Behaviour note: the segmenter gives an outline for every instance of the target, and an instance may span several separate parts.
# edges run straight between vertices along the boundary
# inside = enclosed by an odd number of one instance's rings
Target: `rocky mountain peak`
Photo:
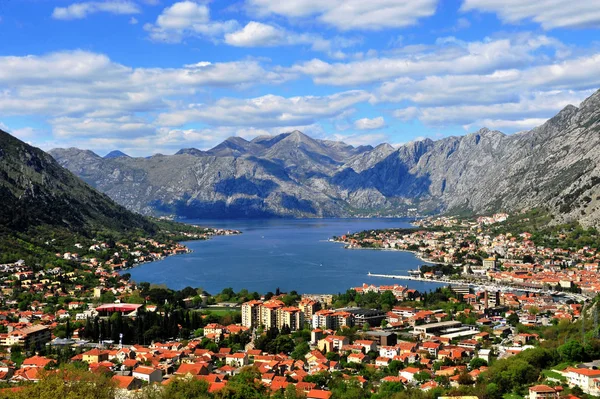
[[[113,150],[104,156],[105,159],[121,158],[124,157],[129,158],[130,156],[119,150]]]

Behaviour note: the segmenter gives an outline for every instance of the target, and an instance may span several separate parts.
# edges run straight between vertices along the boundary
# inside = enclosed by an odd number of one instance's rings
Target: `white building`
[[[579,386],[585,393],[596,396],[600,396],[600,370],[587,369],[583,368],[574,368],[568,367],[563,373],[568,380],[569,386]]]

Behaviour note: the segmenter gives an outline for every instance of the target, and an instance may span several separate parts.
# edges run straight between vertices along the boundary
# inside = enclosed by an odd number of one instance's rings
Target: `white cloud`
[[[254,21],[250,21],[246,26],[239,30],[225,35],[225,42],[230,45],[240,47],[264,47],[280,45],[285,42],[287,38],[285,30],[269,25]]]
[[[222,21],[212,21],[210,17],[210,11],[208,6],[191,1],[182,1],[173,4],[169,7],[165,8],[157,18],[155,24],[145,24],[144,29],[149,32],[150,38],[157,41],[174,42],[179,42],[184,38],[190,36],[195,36],[213,38],[222,36],[227,33],[235,31],[239,26],[236,20]]]
[[[363,130],[370,130],[377,129],[381,128],[385,126],[385,121],[383,117],[379,116],[380,117],[372,118],[373,119],[365,118],[359,119],[354,122],[354,125],[356,129]]]
[[[577,105],[584,99],[592,94],[593,90],[585,90],[583,91],[563,91],[537,92],[530,94],[522,94],[515,102],[504,102],[491,104],[457,105],[426,107],[418,107],[412,106],[396,110],[393,115],[404,121],[418,119],[429,127],[442,127],[456,125],[464,126],[466,130],[483,126],[521,130],[533,128],[550,117],[569,104]]]
[[[130,24],[133,25],[139,24],[137,23],[139,22],[135,17],[131,17],[129,21]]]
[[[381,133],[376,133],[366,134],[363,133],[359,134],[354,134],[348,135],[340,134],[336,134],[326,137],[331,140],[338,141],[342,141],[346,143],[354,146],[358,146],[369,145],[376,146],[387,141],[389,138],[387,134]]]
[[[111,0],[107,1],[97,1],[74,3],[66,7],[55,7],[51,16],[55,19],[64,20],[83,19],[87,17],[88,15],[101,12],[119,15],[137,14],[141,12],[139,7],[131,1],[126,1]]]
[[[361,40],[354,38],[335,37],[332,39],[325,39],[319,35],[303,33],[303,34],[290,31],[283,28],[254,21],[251,21],[238,31],[225,34],[224,41],[231,46],[240,47],[266,47],[300,45],[309,45],[312,50],[326,53],[329,57],[337,59],[343,59],[348,56],[340,49],[356,46]]]
[[[574,59],[537,66],[520,70],[514,69],[498,70],[490,74],[481,74],[428,76],[422,79],[402,78],[383,83],[377,93],[378,101],[398,102],[408,100],[421,105],[483,104],[518,101],[520,93],[526,93],[538,91],[569,90],[584,90],[600,87],[600,54],[595,54]]]
[[[179,68],[133,68],[113,62],[105,55],[81,51],[46,54],[42,56],[0,57],[0,114],[7,116],[32,115],[46,119],[56,135],[62,137],[114,135],[119,134],[131,137],[146,135],[155,128],[153,114],[179,108],[213,87],[231,88],[247,87],[263,83],[278,83],[287,79],[287,75],[265,70],[258,61],[243,61],[227,63],[217,63],[201,62]]]
[[[511,38],[470,42],[466,43],[452,38],[444,38],[432,46],[416,46],[407,53],[401,53],[397,56],[377,57],[345,63],[330,63],[317,59],[294,65],[290,70],[311,76],[316,84],[351,86],[379,82],[399,77],[422,77],[437,74],[455,74],[486,73],[501,69],[523,67],[541,62],[540,56],[534,53],[541,48],[557,48],[563,46],[554,39],[544,36],[519,35]]]
[[[275,14],[290,18],[307,18],[316,17],[319,21],[343,31],[354,30],[378,30],[388,28],[401,28],[417,24],[420,19],[432,16],[435,12],[438,0],[373,0],[369,1],[359,0],[296,0],[292,1],[270,0],[247,0],[250,8],[261,15]]]
[[[285,98],[280,96],[270,95],[249,99],[221,98],[213,104],[193,104],[186,109],[160,114],[157,121],[162,126],[179,126],[192,122],[198,122],[220,126],[249,126],[262,128],[267,127],[305,125],[315,124],[320,118],[331,118],[359,103],[368,101],[371,96],[365,91],[349,91],[321,97],[311,96]]]
[[[503,22],[514,24],[527,20],[531,20],[540,24],[544,29],[563,28],[596,28],[600,27],[600,5],[597,0],[579,0],[575,2],[551,0],[538,0],[534,1],[512,0],[465,0],[461,7],[461,11],[470,11],[475,10],[496,13]]]

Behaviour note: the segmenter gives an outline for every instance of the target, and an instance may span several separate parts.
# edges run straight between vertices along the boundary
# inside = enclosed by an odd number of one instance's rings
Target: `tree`
[[[414,379],[419,382],[423,382],[427,381],[431,379],[431,375],[426,371],[421,371],[414,374]]]
[[[487,399],[502,399],[503,395],[498,386],[496,383],[488,383],[486,387],[486,395]]]
[[[25,359],[25,357],[23,353],[22,352],[22,348],[18,345],[13,345],[10,349],[10,357],[12,362],[18,367],[22,364]]]
[[[296,346],[294,350],[292,351],[291,356],[293,359],[298,360],[304,359],[305,355],[310,351],[310,348],[307,342],[302,342],[297,345]]]
[[[461,385],[472,385],[474,382],[472,376],[465,371],[458,376],[458,378],[457,382]]]
[[[483,366],[487,366],[489,364],[484,359],[480,358],[474,358],[470,361],[469,366],[471,370],[473,370],[477,369]]]
[[[194,379],[180,378],[175,378],[167,384],[163,392],[163,398],[167,399],[179,399],[196,398],[201,399],[210,397],[208,391],[209,385],[206,381]]]
[[[40,381],[36,384],[26,386],[13,397],[20,398],[28,398],[47,399],[66,398],[64,399],[77,398],[113,399],[115,395],[115,388],[112,380],[107,374],[101,373],[93,373],[86,370],[81,370],[71,366],[55,371],[40,371]]]
[[[508,324],[509,324],[512,326],[517,326],[517,323],[518,325],[520,321],[518,315],[514,312],[513,311],[506,319]]]
[[[391,375],[398,375],[399,370],[400,370],[404,368],[404,363],[400,361],[396,360],[392,360],[388,365],[388,369]]]
[[[580,342],[575,340],[571,340],[566,343],[558,347],[557,350],[562,360],[569,362],[580,361],[585,360],[585,354],[584,349]]]

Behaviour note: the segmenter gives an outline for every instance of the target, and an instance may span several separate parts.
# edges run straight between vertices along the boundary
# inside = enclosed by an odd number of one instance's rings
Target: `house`
[[[558,391],[551,387],[546,385],[536,385],[529,388],[529,399],[558,399],[559,395]]]
[[[138,379],[137,379],[132,376],[126,376],[116,375],[111,378],[115,384],[115,388],[119,390],[126,391],[130,391],[140,389],[143,383]]]
[[[568,367],[563,373],[567,379],[570,387],[577,386],[582,389],[585,393],[597,396],[600,395],[600,370],[596,370],[583,368],[578,368]]]
[[[375,361],[375,365],[379,367],[384,367],[388,366],[391,360],[390,358],[386,357],[378,357]]]
[[[226,364],[230,366],[241,367],[248,365],[248,357],[247,353],[233,353],[235,354],[230,354],[226,355]]]
[[[329,391],[321,390],[317,389],[313,389],[309,391],[307,395],[307,399],[329,399],[332,395],[333,394]]]
[[[399,372],[399,376],[404,378],[409,382],[413,382],[414,380],[414,375],[419,372],[421,371],[421,370],[415,367],[407,367]]]
[[[344,336],[338,336],[330,335],[321,340],[318,341],[318,347],[320,351],[324,350],[327,352],[339,351],[343,346],[349,344],[349,339]]]
[[[34,356],[24,360],[21,367],[24,368],[43,368],[46,366],[50,363],[54,362],[54,360],[39,356]]]
[[[347,359],[348,363],[355,363],[360,364],[364,362],[367,357],[367,356],[362,353],[353,353],[349,355],[348,355]]]
[[[133,370],[132,377],[139,379],[148,383],[158,382],[162,382],[162,374],[161,370],[150,367],[139,366]]]
[[[109,352],[107,351],[103,351],[96,348],[83,353],[82,354],[82,361],[89,363],[87,364],[96,363],[100,363],[104,361],[108,361],[109,357]]]

